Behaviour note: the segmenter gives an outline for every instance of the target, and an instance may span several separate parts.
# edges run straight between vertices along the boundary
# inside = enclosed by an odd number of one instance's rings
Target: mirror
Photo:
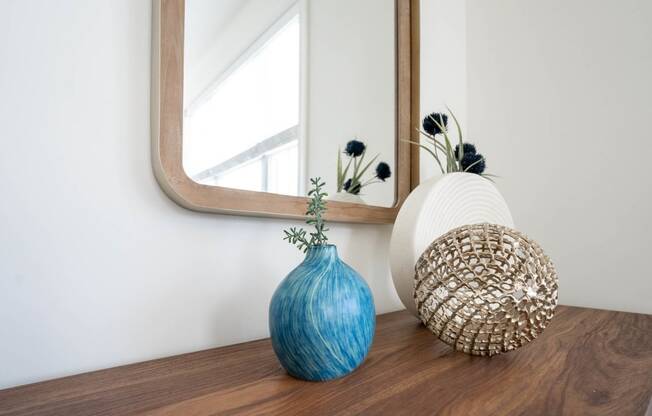
[[[153,0],[152,95],[152,168],[161,187],[170,198],[183,207],[200,212],[304,219],[307,200],[305,194],[309,178],[319,176],[329,185],[328,221],[372,223],[392,223],[410,190],[418,184],[418,149],[407,143],[419,122],[419,0],[169,0]],[[349,148],[352,157],[342,152],[353,138],[366,144],[364,159],[358,142]],[[366,184],[356,195],[336,190],[347,188],[355,192],[358,184]],[[387,163],[377,172],[376,168],[381,161]],[[338,164],[347,175],[338,175]]]
[[[311,177],[319,176],[324,180],[331,199],[390,208],[396,204],[397,117],[396,74],[396,0],[185,0],[183,95],[183,138],[182,157],[183,169],[191,180],[201,185],[294,196],[304,196]],[[354,139],[367,145],[364,154],[353,157],[361,151],[355,147],[345,154],[347,143]],[[338,152],[342,171],[350,164],[345,176],[338,181]]]

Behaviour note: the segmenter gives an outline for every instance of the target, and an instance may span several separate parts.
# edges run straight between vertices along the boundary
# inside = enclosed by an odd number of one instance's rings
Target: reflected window
[[[184,112],[184,135],[183,162],[186,173],[197,183],[241,189],[297,195],[299,191],[299,130],[300,64],[300,21],[298,13],[286,17],[265,33],[223,74],[217,77],[216,81],[191,102]]]

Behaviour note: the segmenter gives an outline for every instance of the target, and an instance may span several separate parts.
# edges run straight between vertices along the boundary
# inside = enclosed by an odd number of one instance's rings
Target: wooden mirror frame
[[[160,185],[169,197],[183,207],[197,211],[239,215],[291,218],[299,219],[305,217],[307,198],[205,185],[194,182],[186,174],[182,165],[182,150],[184,43],[184,22],[185,0],[153,0],[153,8],[151,125],[152,133],[152,162],[155,175]],[[400,139],[410,139],[419,123],[419,0],[396,0],[396,140],[395,173],[396,177],[395,202],[393,207],[380,207],[332,201],[328,203],[327,221],[370,223],[393,223],[400,207],[409,193],[419,182],[418,148]]]

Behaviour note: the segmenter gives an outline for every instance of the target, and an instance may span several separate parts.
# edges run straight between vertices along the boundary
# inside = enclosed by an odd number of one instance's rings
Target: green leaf
[[[354,158],[349,158],[349,163],[347,163],[343,173],[342,174],[342,187],[344,187],[344,183],[346,179],[346,176],[349,172],[350,167],[351,169],[351,162],[353,159]],[[337,190],[339,191],[337,192],[342,192],[342,188],[341,188]]]
[[[462,130],[460,124],[458,120],[452,111],[447,105],[446,107],[453,119],[456,125],[458,133],[459,141],[459,151],[460,153],[458,158],[458,155],[454,155],[460,163],[459,165],[461,169],[461,161],[464,155],[463,137]]]
[[[442,173],[444,174],[447,172],[445,172],[441,163],[439,159],[436,154],[432,150],[418,142],[403,139],[402,141],[410,143],[414,145],[416,145],[427,151],[430,155],[432,155],[438,164]]]
[[[360,183],[360,180],[363,175],[379,156],[379,154],[377,154],[372,160],[368,162],[365,166],[353,180],[352,182],[356,182]],[[363,155],[364,157],[364,152]]]
[[[422,135],[432,142],[435,147],[435,151],[436,151],[436,147],[440,147],[445,153],[445,147],[439,143],[434,135],[430,135],[430,134],[422,130],[421,131],[418,127],[414,129]]]
[[[358,175],[358,171],[363,161],[366,154],[366,148],[365,148],[360,156],[360,158],[358,161],[357,157],[353,157],[354,163],[353,161],[354,166],[353,175],[352,173],[352,178],[356,178]]]
[[[450,139],[447,133],[447,129],[438,122],[434,117],[429,117],[439,128],[444,136],[445,140],[446,149],[447,165],[448,173],[458,171],[456,164],[456,161],[453,154],[453,150]],[[459,166],[459,170],[461,170],[461,163]]]
[[[338,147],[337,162],[337,191],[340,193],[343,187],[344,178],[342,172],[342,163],[341,152],[341,148]]]
[[[284,230],[285,237],[283,239],[294,245],[305,253],[310,246],[322,244],[328,240],[324,233],[327,229],[324,222],[323,214],[326,210],[327,201],[322,198],[328,194],[321,189],[325,186],[325,182],[321,181],[321,178],[311,178],[310,182],[314,187],[307,193],[312,197],[308,200],[306,214],[306,223],[315,227],[315,232],[309,234],[310,240],[306,239],[307,231],[302,228],[297,229],[291,226],[289,230]]]
[[[484,161],[484,157],[482,157],[482,158],[476,161],[470,165],[465,169],[464,168],[464,172],[467,172],[470,168],[483,161]]]
[[[416,129],[419,133],[423,135],[428,139],[445,154],[446,152],[446,147],[437,140],[436,137],[429,134],[418,129]]]

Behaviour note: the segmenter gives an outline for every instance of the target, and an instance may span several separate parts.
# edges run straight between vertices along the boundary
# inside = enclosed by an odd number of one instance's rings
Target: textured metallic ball
[[[416,263],[414,298],[419,315],[424,324],[444,342],[459,351],[474,355],[489,356],[516,349],[536,338],[545,328],[553,316],[558,297],[558,279],[554,265],[538,244],[519,232],[504,226],[489,224],[475,224],[456,228],[436,239],[424,252]]]

